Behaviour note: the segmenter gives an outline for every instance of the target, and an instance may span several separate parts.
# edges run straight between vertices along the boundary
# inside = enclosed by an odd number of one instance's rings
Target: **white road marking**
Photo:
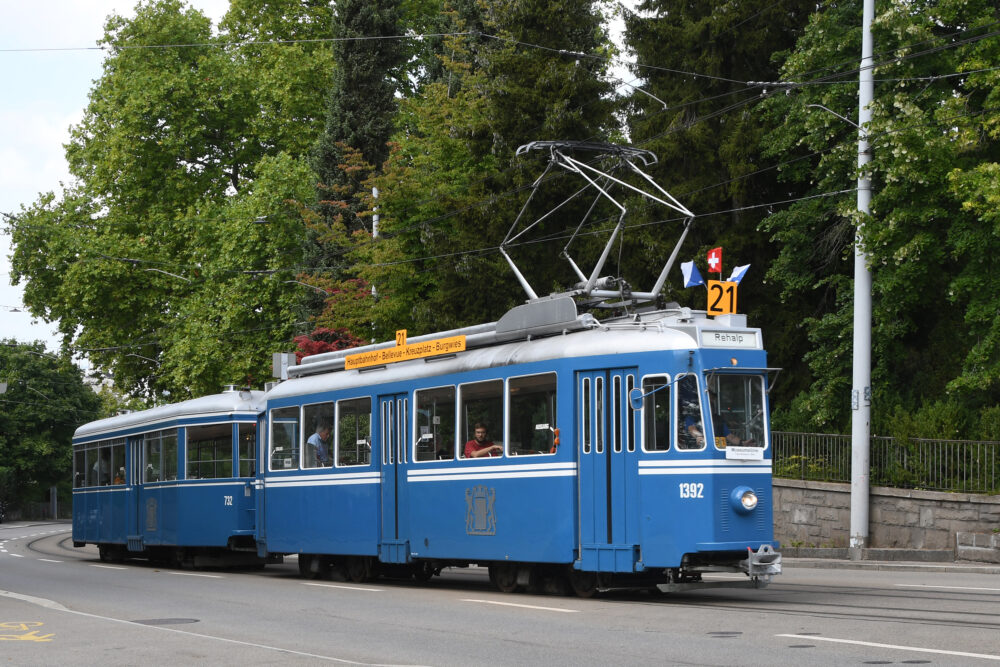
[[[895,586],[900,587],[925,588],[940,589],[965,590],[972,590],[983,591],[1000,592],[1000,588],[974,587],[950,586],[916,584],[895,584]]]
[[[579,610],[571,609],[546,607],[540,606],[514,603],[477,599],[462,599],[462,601],[497,605],[546,611],[565,613],[578,613]]]
[[[129,569],[125,567],[116,566],[112,566],[95,564],[88,564],[92,567],[107,569],[124,570]]]
[[[366,587],[362,587],[332,584],[312,583],[304,583],[304,585],[310,586],[332,588],[338,589],[353,590],[371,592],[381,592],[385,589],[381,589]]]
[[[1000,661],[1000,655],[985,654],[957,651],[898,645],[886,644],[846,639],[828,638],[814,635],[780,634],[776,637],[792,638],[801,640],[820,641],[856,645],[906,651],[928,653],[962,657],[966,657]]]
[[[11,557],[15,557],[19,558],[24,557],[23,555],[19,554],[7,554],[11,556]]]
[[[61,563],[64,561],[51,559],[40,558],[39,561],[55,563]]]
[[[198,573],[176,572],[170,571],[169,574],[180,576],[188,576],[210,578],[223,578],[223,575],[202,574]]]

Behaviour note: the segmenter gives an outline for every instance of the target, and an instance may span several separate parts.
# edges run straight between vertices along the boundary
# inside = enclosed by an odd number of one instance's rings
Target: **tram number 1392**
[[[686,499],[703,498],[704,484],[702,483],[680,483],[679,488],[680,498]]]

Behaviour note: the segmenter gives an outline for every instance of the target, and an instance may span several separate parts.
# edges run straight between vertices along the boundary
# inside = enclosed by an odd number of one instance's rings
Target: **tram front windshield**
[[[765,399],[763,377],[759,376],[728,374],[716,374],[708,377],[709,396],[711,412],[717,443],[725,439],[718,437],[727,432],[734,434],[747,445],[762,447],[766,446],[766,428]]]

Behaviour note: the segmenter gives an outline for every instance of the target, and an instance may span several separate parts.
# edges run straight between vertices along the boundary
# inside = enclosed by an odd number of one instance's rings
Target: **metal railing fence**
[[[872,436],[870,448],[870,485],[875,486],[989,494],[1000,493],[1000,441],[940,440],[916,438],[898,441],[892,437]],[[774,431],[772,435],[773,457],[773,473],[775,477],[816,481],[851,482],[851,435],[841,435]]]

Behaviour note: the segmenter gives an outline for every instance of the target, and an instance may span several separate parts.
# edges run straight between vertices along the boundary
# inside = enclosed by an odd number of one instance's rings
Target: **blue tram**
[[[768,370],[760,334],[738,314],[714,319],[678,306],[602,321],[578,311],[571,297],[559,297],[520,305],[494,324],[413,339],[406,348],[433,347],[437,341],[463,338],[463,350],[348,368],[352,357],[392,356],[397,347],[382,345],[308,357],[269,392],[234,391],[94,422],[78,429],[75,439],[74,542],[99,544],[101,557],[151,556],[206,564],[227,554],[261,562],[297,553],[302,574],[315,575],[336,567],[355,581],[386,571],[429,576],[447,565],[486,564],[496,585],[506,591],[554,574],[566,577],[580,595],[613,585],[695,585],[705,571],[743,571],[750,585],[760,585],[780,570],[780,557],[774,552],[767,394]],[[486,427],[496,455],[471,458],[467,450],[477,423]],[[331,431],[325,442],[312,437],[325,425]]]
[[[142,411],[128,413],[82,425],[74,435],[73,544],[97,543],[102,561],[136,556],[201,565],[260,561],[256,551],[254,486],[256,479],[257,419],[264,392],[230,388],[226,392]]]
[[[267,392],[233,391],[81,426],[74,441],[74,542],[98,544],[102,557],[150,556],[185,561],[240,555],[262,563],[295,554],[304,577],[337,570],[356,582],[382,573],[429,578],[446,566],[486,565],[495,586],[507,592],[548,579],[567,583],[580,595],[618,586],[652,586],[675,590],[706,585],[704,572],[744,572],[746,585],[761,586],[782,569],[773,534],[768,396],[770,372],[759,329],[748,327],[745,315],[717,315],[661,302],[661,288],[694,216],[648,178],[627,188],[687,216],[684,232],[651,292],[635,292],[619,278],[597,278],[623,224],[626,209],[609,193],[624,178],[577,159],[573,152],[596,151],[631,174],[656,159],[649,151],[607,145],[537,142],[520,149],[549,151],[552,166],[578,174],[621,211],[618,224],[589,278],[569,259],[581,282],[567,292],[538,298],[511,258],[515,240],[525,233],[512,230],[500,249],[530,298],[493,323],[387,343],[307,357]],[[596,318],[602,307],[625,313]]]

